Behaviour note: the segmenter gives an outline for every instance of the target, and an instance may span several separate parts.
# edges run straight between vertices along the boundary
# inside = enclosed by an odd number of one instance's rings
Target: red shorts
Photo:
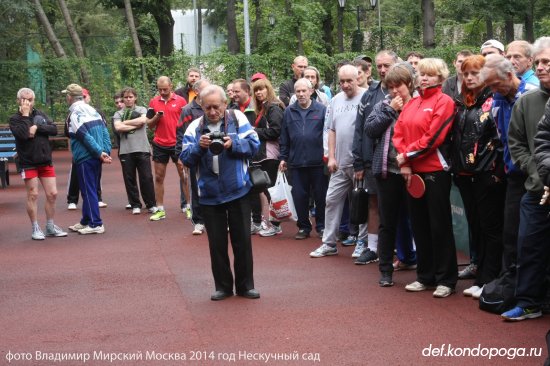
[[[21,173],[22,179],[26,180],[39,177],[39,178],[44,177],[56,177],[54,168],[55,167],[47,165],[49,166],[43,166],[35,168],[22,169]]]

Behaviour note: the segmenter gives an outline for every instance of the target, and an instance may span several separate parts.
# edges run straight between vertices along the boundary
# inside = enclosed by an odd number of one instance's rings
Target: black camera
[[[208,135],[211,141],[211,144],[209,145],[209,149],[214,155],[218,155],[223,152],[224,148],[224,142],[223,138],[227,135],[223,132],[217,131],[216,132],[212,132]]]

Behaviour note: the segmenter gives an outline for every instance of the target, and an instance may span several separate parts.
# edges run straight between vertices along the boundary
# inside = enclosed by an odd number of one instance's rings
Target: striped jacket
[[[194,120],[186,131],[183,140],[182,151],[180,155],[181,161],[187,166],[197,168],[197,182],[200,204],[207,205],[217,205],[233,201],[246,195],[251,188],[251,184],[248,172],[248,160],[254,156],[258,151],[260,144],[257,134],[249,123],[245,115],[238,110],[232,111],[226,110],[224,118],[219,129],[232,139],[232,149],[224,150],[218,155],[213,155],[210,150],[201,148],[199,144],[200,137],[209,131],[204,117]]]
[[[82,101],[78,101],[69,106],[70,113],[67,119],[69,136],[71,140],[71,148],[73,155],[73,160],[78,164],[93,158],[99,159],[103,151],[110,155],[111,147],[111,143],[109,134],[106,123],[98,112],[91,106]]]

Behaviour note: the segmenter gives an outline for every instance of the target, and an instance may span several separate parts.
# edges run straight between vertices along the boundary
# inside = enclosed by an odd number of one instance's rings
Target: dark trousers
[[[212,270],[216,291],[233,292],[233,279],[228,252],[228,234],[231,240],[234,259],[235,287],[237,294],[254,288],[253,269],[253,260],[250,230],[250,218],[251,212],[249,199],[248,195],[241,198],[219,205],[201,205],[209,243]],[[227,230],[229,225],[229,234]]]
[[[450,173],[443,171],[428,173],[419,173],[425,183],[426,188],[423,197],[416,199],[408,195],[411,223],[417,249],[417,281],[426,285],[442,285],[454,288],[456,284],[458,275],[456,251],[453,233],[450,199],[451,178]]]
[[[317,232],[324,229],[325,225],[325,210],[326,196],[328,185],[328,179],[323,170],[322,166],[316,167],[291,168],[290,173],[292,177],[292,194],[298,218],[297,223],[298,228],[310,232],[312,227],[309,217],[309,204],[310,188],[313,193],[313,197],[315,202],[315,223]]]
[[[67,204],[73,203],[78,204],[79,198],[80,189],[76,165],[73,160],[69,176],[69,181],[67,191]],[[102,168],[100,165],[97,187],[97,196],[99,201],[102,201],[101,184],[101,174]]]
[[[201,209],[199,202],[198,190],[198,186],[196,174],[196,167],[190,167],[189,170],[190,182],[191,200],[192,216],[192,220],[193,224],[205,224],[202,216]]]
[[[518,235],[520,220],[520,203],[523,196],[526,192],[525,185],[525,175],[521,173],[507,175],[507,183],[504,207],[504,220],[502,236],[503,240],[502,270],[503,272],[515,266],[517,262]]]
[[[459,190],[463,201],[469,228],[476,240],[475,252],[477,253],[477,272],[474,284],[480,287],[498,277],[501,269],[502,259],[502,238],[504,201],[506,185],[504,182],[495,182],[491,172],[484,172],[471,176],[455,176],[455,183]]]
[[[406,208],[407,204],[405,182],[402,176],[398,174],[389,173],[385,179],[378,175],[376,178],[378,192],[380,223],[378,235],[378,243],[379,269],[381,273],[393,273],[393,257],[398,228],[403,220],[405,214],[405,222],[407,222]],[[409,231],[409,236],[408,241],[412,247],[412,238]]]
[[[520,220],[518,240],[517,275],[516,298],[518,302],[517,306],[526,307],[536,307],[540,306],[545,294],[544,287],[544,282],[550,257],[550,205],[539,205],[542,193],[535,193],[528,191],[521,200],[520,207]]]
[[[92,158],[76,165],[79,184],[82,197],[82,218],[80,222],[83,225],[87,225],[91,227],[101,226],[103,224],[100,215],[98,202],[99,202],[97,193],[99,180],[98,177],[101,171],[102,162],[98,159]]]
[[[123,154],[119,156],[122,168],[124,182],[129,204],[134,208],[141,208],[140,193],[144,203],[147,208],[151,208],[156,206],[156,202],[151,164],[150,153],[142,152],[133,152],[135,153]],[[139,175],[139,187],[137,178]]]

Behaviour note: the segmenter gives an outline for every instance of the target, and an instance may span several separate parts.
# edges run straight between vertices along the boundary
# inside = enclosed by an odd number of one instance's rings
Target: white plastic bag
[[[291,192],[292,187],[289,185],[283,172],[279,171],[277,177],[274,187],[268,188],[268,190],[271,197],[270,208],[270,216],[278,221],[288,220],[289,219],[297,221],[297,215]]]

